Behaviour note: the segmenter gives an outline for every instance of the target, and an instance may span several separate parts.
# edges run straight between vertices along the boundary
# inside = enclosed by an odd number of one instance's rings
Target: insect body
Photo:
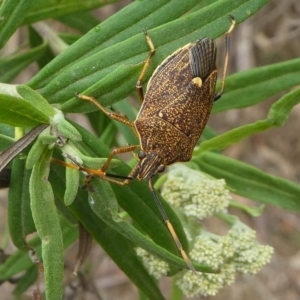
[[[170,56],[158,67],[149,81],[147,91],[142,106],[135,122],[134,123],[138,133],[142,151],[144,154],[139,164],[137,179],[148,179],[166,166],[176,162],[187,161],[191,159],[193,150],[207,122],[214,100],[217,75],[216,64],[216,47],[214,41],[208,38],[200,39],[196,44],[189,44],[178,50]]]
[[[99,171],[81,167],[76,167],[90,174],[90,178],[96,176],[121,185],[128,185],[133,178],[148,180],[150,190],[159,209],[177,246],[190,269],[196,272],[181,244],[153,188],[152,178],[157,173],[163,172],[166,166],[176,162],[187,161],[191,159],[193,150],[208,120],[214,101],[220,98],[224,90],[225,76],[227,67],[229,47],[229,35],[235,25],[234,17],[230,16],[232,24],[225,36],[226,42],[226,50],[221,91],[215,95],[215,89],[217,77],[216,60],[216,47],[214,41],[206,37],[193,44],[188,44],[175,52],[164,60],[157,68],[149,80],[145,97],[143,97],[142,81],[155,51],[152,41],[145,31],[146,40],[150,48],[150,52],[137,82],[136,89],[142,104],[138,116],[134,122],[130,121],[126,116],[109,111],[90,96],[79,95],[78,98],[92,102],[108,116],[129,126],[138,137],[140,144],[127,146],[113,149],[106,162]],[[139,160],[137,166],[133,169],[125,180],[121,181],[115,178],[125,178],[112,174],[105,173],[114,155],[133,151],[140,149],[138,156]]]

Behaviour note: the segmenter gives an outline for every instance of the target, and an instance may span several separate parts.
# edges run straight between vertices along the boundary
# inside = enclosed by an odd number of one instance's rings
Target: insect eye
[[[146,153],[144,151],[140,151],[138,155],[138,158],[142,160],[143,159],[146,157]]]
[[[157,170],[157,173],[161,173],[165,171],[165,166],[164,165],[160,165]]]

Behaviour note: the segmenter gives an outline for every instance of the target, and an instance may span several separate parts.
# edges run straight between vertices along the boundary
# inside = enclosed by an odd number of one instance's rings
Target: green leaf
[[[45,41],[44,43],[25,52],[13,54],[5,57],[0,58],[0,81],[6,83],[10,82],[13,78],[14,78],[24,69],[33,62],[34,62],[40,58],[45,52],[47,48],[47,44]]]
[[[37,267],[38,266],[34,265],[27,269],[25,273],[17,284],[16,287],[13,292],[14,295],[20,295],[24,293],[28,288],[34,284],[38,276],[38,272]]]
[[[14,137],[15,133],[15,128],[4,124],[0,124],[0,151],[3,151],[9,147],[16,141]]]
[[[44,43],[44,40],[48,41],[47,42],[47,46],[44,51],[42,55],[36,59],[36,61],[40,69],[49,63],[54,57],[54,55],[51,50],[49,46],[48,40],[41,36],[39,34],[32,26],[29,26],[28,29],[29,41],[31,48],[35,48],[40,46],[40,45]]]
[[[109,46],[116,44],[141,32],[145,28],[149,29],[156,24],[161,25],[181,15],[186,12],[196,4],[196,0],[181,1],[181,5],[177,5],[179,0],[172,1],[164,0],[162,1],[150,1],[144,2],[135,1],[97,26],[83,37],[75,44],[68,48],[67,52],[60,55],[45,69],[34,77],[30,82],[33,88],[39,88],[43,86],[49,81],[50,77],[55,78],[65,68],[78,62],[85,56],[90,56]],[[155,14],[157,20],[152,21],[153,17],[152,14]],[[94,72],[99,68],[95,65]],[[153,24],[150,28],[149,26],[151,21]],[[145,53],[149,50],[145,47]]]
[[[4,280],[8,279],[25,270],[33,266],[33,263],[30,258],[28,253],[29,249],[27,251],[25,250],[18,250],[13,253],[4,263],[0,265],[0,280]],[[27,243],[33,248],[34,248],[37,253],[40,254],[40,240],[37,236]]]
[[[23,22],[23,24],[27,24],[34,23],[38,21],[50,18],[54,18],[75,12],[79,12],[87,10],[91,10],[102,6],[111,3],[117,2],[119,0],[87,0],[83,1],[73,0],[45,0],[41,1],[35,1]]]
[[[113,122],[110,122],[103,132],[101,134],[100,138],[99,138],[101,142],[111,147],[112,147],[115,145],[114,140],[115,142],[115,137],[117,133],[117,128]]]
[[[211,152],[207,152],[192,159],[200,168],[204,172],[209,174],[216,178],[224,178],[228,186],[237,194],[247,197],[256,201],[281,207],[289,210],[296,211],[300,211],[300,186],[288,180],[278,177],[273,176],[263,172],[257,168],[222,155]]]
[[[114,108],[118,111],[121,112],[127,116],[127,117],[133,121],[134,121],[136,116],[139,113],[134,108],[132,104],[125,99],[125,101],[121,101],[117,103],[114,104]],[[124,143],[125,144],[127,143],[132,145],[139,144],[138,138],[134,135],[133,131],[127,126],[125,126],[119,122],[115,121],[114,122],[115,126],[118,128],[119,132],[121,132],[125,140]]]
[[[33,90],[28,86],[24,85],[20,85],[16,86],[16,87],[18,94],[28,101],[33,104],[35,108],[36,108],[40,111],[45,115],[49,117],[53,117],[55,113],[55,109],[50,105],[49,104],[46,99],[41,96],[40,94]]]
[[[66,119],[58,117],[60,118],[58,118],[57,129],[58,129],[60,134],[73,141],[81,141],[82,138],[80,134],[73,125],[70,124]],[[55,120],[54,121],[55,123]]]
[[[17,250],[2,264],[0,266],[0,280],[5,280],[10,278],[25,270],[27,270],[33,266],[33,263],[30,258],[27,250]],[[63,233],[64,249],[65,249],[78,238],[78,232],[74,226],[68,226],[70,227],[63,226]],[[39,237],[35,237],[28,242],[28,243],[37,253],[40,258],[41,256],[41,245]]]
[[[144,249],[153,254],[160,257],[170,263],[182,268],[187,268],[187,267],[184,261],[180,261],[177,257],[172,257],[172,254],[168,253],[162,248],[158,247],[130,224],[127,222],[122,220],[118,215],[118,203],[116,199],[113,191],[110,186],[106,182],[102,181],[96,181],[98,182],[93,184],[93,192],[90,192],[90,204],[93,210],[96,214],[99,217],[113,228],[133,242],[134,244],[144,248]],[[209,269],[204,267],[204,271],[207,271]],[[123,195],[124,199],[127,195]]]
[[[32,103],[26,99],[20,97],[17,91],[17,87],[13,85],[4,84],[0,84],[0,104],[1,108],[0,113],[0,123],[7,124],[12,126],[23,127],[32,127],[38,125],[42,123],[49,123],[49,117],[41,111]]]
[[[2,134],[0,134],[0,151],[4,151],[4,150],[12,145],[15,141],[16,140],[12,138]]]
[[[64,33],[59,33],[59,38],[69,45],[70,45],[76,42],[80,37],[78,34]]]
[[[144,291],[145,294],[148,295],[149,299],[163,299],[163,298],[156,284],[146,271],[141,262],[137,259],[135,251],[135,245],[126,239],[119,233],[115,230],[111,229],[108,225],[99,218],[96,215],[92,210],[86,198],[87,196],[85,190],[79,190],[75,201],[68,207],[85,228],[117,264],[120,268],[131,280],[137,287]],[[53,165],[50,175],[50,179],[53,185],[56,195],[61,202],[63,202],[64,188],[64,183],[65,179],[58,165]],[[109,214],[110,212],[104,211]]]
[[[15,133],[15,129],[14,127],[3,124],[0,124],[0,134],[1,134],[14,139]]]
[[[35,142],[30,149],[26,159],[26,169],[28,170],[32,169],[43,153],[47,147],[47,145],[43,144],[42,140],[38,138]]]
[[[0,50],[4,46],[7,41],[21,24],[29,9],[35,1],[33,0],[7,0],[2,2],[0,9]]]
[[[54,300],[62,299],[63,293],[64,258],[63,243],[62,234],[58,216],[54,200],[54,195],[50,184],[48,181],[49,166],[52,152],[46,149],[40,159],[34,166],[30,180],[31,209],[34,221],[38,234],[42,242],[42,253],[46,290],[46,298],[49,300],[53,299]]]
[[[206,151],[214,149],[224,149],[230,145],[238,142],[246,137],[262,131],[267,130],[273,127],[283,126],[291,111],[294,106],[300,102],[300,88],[289,93],[284,96],[279,100],[273,104],[269,112],[268,117],[264,120],[260,120],[254,123],[238,127],[223,134],[215,137],[211,139],[200,144],[199,148],[194,151],[193,155],[196,156]]]
[[[13,253],[4,263],[0,265],[0,280],[5,280],[10,278],[23,271],[28,269],[28,268],[32,267],[33,263],[30,258],[29,255],[29,249],[27,250],[18,250]],[[40,244],[40,238],[36,237],[32,239],[27,243],[39,254],[40,252],[41,247]]]
[[[299,84],[300,70],[300,58],[295,59],[280,63],[255,68],[235,74],[226,78],[226,83],[225,92],[220,100],[215,102],[212,112],[215,113],[235,108],[241,108],[250,106],[260,102],[277,93],[285,90]]]
[[[177,0],[171,1],[164,1],[136,1],[104,22],[75,43],[70,47],[30,81],[30,86],[34,88],[42,88],[41,93],[52,103],[64,103],[62,108],[67,111],[86,111],[95,110],[95,108],[74,98],[74,92],[92,92],[94,97],[101,97],[102,104],[107,105],[124,98],[132,92],[142,66],[141,62],[145,60],[149,50],[140,28],[147,28],[157,50],[153,60],[153,65],[157,65],[164,58],[182,45],[198,39],[203,36],[217,37],[226,31],[231,24],[227,14],[232,13],[239,22],[247,18],[265,4],[265,0],[223,1],[219,1],[203,9],[179,18],[197,4],[197,0],[181,1]],[[119,85],[120,80],[127,83]],[[120,26],[120,19],[124,20]],[[98,85],[93,88],[94,83]],[[126,77],[126,68],[128,72]]]
[[[31,233],[36,231],[32,216],[30,205],[29,182],[31,172],[25,170],[25,160],[17,156],[13,161],[9,193],[8,212],[8,221],[10,233],[11,238],[15,246],[20,249],[28,250],[28,246],[26,240],[26,236]]]
[[[66,15],[61,16],[56,18],[56,19],[72,28],[76,29],[81,32],[84,33],[88,32],[90,30],[94,27],[98,25],[100,21],[92,14],[90,12],[86,12],[81,10],[81,11]]]
[[[71,205],[74,200],[78,191],[79,183],[79,171],[75,169],[67,168],[66,169],[66,188],[64,196],[64,202],[66,206]]]

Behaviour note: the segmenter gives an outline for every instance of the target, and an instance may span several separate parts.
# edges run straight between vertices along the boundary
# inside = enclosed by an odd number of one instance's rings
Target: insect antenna
[[[161,203],[153,186],[152,178],[150,178],[148,182],[149,182],[149,188],[151,192],[155,202],[166,224],[171,235],[177,246],[177,247],[190,270],[195,274],[197,273],[190,260],[187,254],[183,248],[181,243],[175,231],[173,226],[170,221]]]
[[[226,48],[224,64],[222,77],[221,88],[220,92],[218,92],[215,96],[214,100],[216,101],[217,100],[221,97],[224,92],[225,85],[225,81],[228,63],[230,47],[230,34],[234,28],[236,24],[236,21],[233,15],[228,15],[228,16],[231,20],[231,25],[225,35],[225,40]]]

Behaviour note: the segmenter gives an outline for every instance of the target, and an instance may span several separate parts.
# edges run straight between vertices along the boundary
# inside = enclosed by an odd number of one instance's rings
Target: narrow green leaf
[[[59,119],[57,124],[57,128],[62,135],[72,141],[81,141],[82,139],[82,138],[80,134],[73,125],[70,124],[66,119],[62,118],[60,119]]]
[[[45,22],[40,22],[32,24],[32,26],[42,37],[48,41],[49,47],[54,54],[54,55],[58,55],[60,53],[64,51],[68,48],[68,45],[62,40],[54,29]]]
[[[0,266],[0,280],[5,280],[10,278],[25,270],[27,270],[33,266],[33,262],[31,260],[29,256],[28,251],[22,250],[17,250],[2,264]],[[71,245],[78,237],[78,232],[75,226],[70,226],[68,227],[64,226],[63,228],[63,232],[64,250]],[[35,250],[39,257],[41,257],[41,243],[39,237],[35,237],[27,243]]]
[[[288,180],[278,177],[272,176],[259,170],[259,169],[249,165],[213,152],[207,152],[192,159],[202,170],[216,178],[224,178],[228,186],[234,190],[234,193],[244,196],[259,202],[270,204],[294,211],[300,211],[300,186]]]
[[[109,186],[107,182],[102,180],[95,183],[93,183],[93,190],[90,194],[90,198],[89,202],[93,210],[96,214],[98,216],[113,228],[133,242],[137,245],[143,248],[154,255],[159,256],[170,264],[172,264],[180,268],[187,268],[186,263],[181,259],[167,252],[165,249],[158,247],[130,224],[127,222],[120,219],[118,215],[118,207],[113,190]],[[205,272],[210,272],[213,270],[211,268],[204,266],[195,265],[197,270]],[[134,220],[138,222],[139,226],[143,227],[142,223],[137,219]],[[123,186],[123,198],[127,197],[125,191]],[[156,230],[155,234],[157,235],[160,233]],[[153,230],[155,230],[155,224],[153,224]],[[147,215],[147,219],[151,216]],[[144,218],[145,221],[145,215]]]
[[[8,211],[8,221],[10,233],[10,236],[15,246],[20,249],[28,250],[28,246],[26,240],[26,236],[31,233],[35,231],[35,226],[32,217],[30,205],[29,182],[31,172],[25,170],[25,160],[19,157],[14,159],[12,167],[11,180],[9,192]]]
[[[44,43],[25,52],[18,53],[4,57],[0,58],[0,81],[4,83],[8,83],[9,82],[14,78],[24,69],[33,62],[34,62],[40,58],[45,52],[47,48],[47,44],[45,41]]]
[[[65,102],[63,108],[67,111],[85,111],[95,109],[73,98],[74,91],[87,93],[92,91],[90,87],[97,83],[97,89],[93,88],[93,96],[100,97],[105,106],[124,98],[134,90],[135,83],[142,66],[141,64],[145,59],[149,50],[142,33],[137,34],[141,29],[136,27],[131,28],[133,14],[136,19],[135,25],[145,25],[141,28],[147,28],[156,48],[157,52],[153,59],[153,65],[155,65],[168,55],[179,47],[189,42],[199,39],[199,37],[208,35],[213,38],[225,32],[230,24],[228,14],[233,13],[239,22],[247,18],[262,6],[266,2],[261,0],[228,1],[219,1],[203,9],[184,17],[177,18],[189,10],[197,1],[187,1],[176,4],[177,0],[166,3],[156,1],[134,2],[108,20],[102,23],[100,31],[91,31],[56,59],[44,70],[31,80],[30,85],[35,88],[40,87],[45,84],[45,80],[53,79],[40,92],[51,102]],[[123,15],[133,8],[137,9],[131,13],[130,26],[125,23],[120,27],[119,21]],[[115,45],[111,46],[111,40],[105,41],[101,38],[113,36]],[[126,80],[126,84],[120,85],[116,78],[120,72],[122,81]],[[174,16],[176,20],[150,30],[149,29],[171,20]],[[126,79],[125,68],[127,67],[130,74]],[[148,18],[142,18],[146,12]],[[118,26],[115,28],[116,17]],[[115,36],[121,30],[122,34]],[[125,36],[127,39],[121,43]]]
[[[55,300],[62,299],[63,291],[64,258],[62,233],[54,200],[54,195],[50,184],[48,181],[49,166],[52,152],[46,149],[40,159],[34,166],[30,180],[31,208],[33,217],[38,234],[42,242],[42,254],[46,289],[45,293],[48,300]]]
[[[4,124],[0,124],[0,134],[2,134],[8,137],[14,138],[15,134],[15,127],[6,125]]]
[[[84,11],[80,10],[81,11],[70,14],[61,16],[56,18],[56,19],[72,28],[76,29],[81,32],[85,33],[92,29],[93,27],[97,26],[100,22],[94,15],[89,12]]]
[[[76,42],[80,37],[78,34],[64,33],[59,33],[59,38],[69,45],[70,45]]]
[[[102,132],[100,137],[99,140],[103,143],[111,147],[113,147],[114,144],[115,146],[114,140],[115,142],[115,137],[117,133],[117,128],[113,122],[110,122],[103,132]]]
[[[34,265],[30,258],[28,252],[28,250],[17,250],[2,264],[0,266],[0,280],[4,280],[8,279],[25,270],[26,270]],[[37,236],[27,243],[38,253],[39,256],[41,248],[40,241],[40,240]]]
[[[2,134],[0,134],[0,151],[4,151],[4,150],[12,145],[15,141],[16,140],[12,138]]]
[[[64,196],[64,202],[66,206],[72,204],[76,196],[79,186],[79,171],[75,169],[67,168],[66,169],[66,188]]]
[[[125,101],[121,101],[117,103],[114,104],[114,109],[115,109],[119,112],[121,112],[127,116],[130,120],[134,121],[138,113],[137,111],[132,104],[125,99]],[[118,128],[120,133],[122,133],[122,134],[125,139],[124,144],[128,143],[132,145],[139,144],[139,142],[137,138],[131,129],[127,126],[125,126],[119,122],[114,122],[116,127]]]
[[[7,41],[21,24],[29,9],[35,1],[33,0],[4,0],[0,8],[0,50],[4,46]]]
[[[0,151],[3,151],[9,147],[16,141],[14,137],[15,135],[15,128],[11,126],[9,126],[5,124],[0,124]]]
[[[38,32],[31,26],[29,26],[28,29],[29,41],[31,48],[35,48],[40,46],[40,45],[44,43],[45,37],[40,36]],[[42,55],[36,59],[36,61],[40,69],[49,63],[54,57],[54,55],[50,49],[48,41],[47,40],[47,45]]]
[[[269,112],[268,117],[264,120],[260,120],[254,123],[238,127],[223,134],[215,137],[211,139],[200,144],[199,148],[194,151],[193,155],[196,156],[206,151],[214,149],[224,149],[230,145],[238,142],[246,137],[265,130],[275,127],[283,126],[291,111],[294,106],[300,102],[300,88],[289,93],[284,96],[279,100],[273,104]]]
[[[84,57],[92,57],[92,54],[97,53],[109,46],[116,44],[137,34],[142,32],[143,29],[149,29],[177,18],[196,5],[199,0],[189,0],[183,1],[177,0],[147,1],[135,1],[97,26],[83,37],[79,41],[68,48],[67,52],[61,54],[49,65],[30,80],[30,84],[34,89],[43,87],[51,79],[55,79],[64,69],[77,63]],[[86,77],[92,72],[96,72],[104,68],[97,63],[101,62],[95,57],[93,69],[83,67],[84,72],[83,76]],[[114,53],[106,57],[108,65],[114,63],[118,57],[122,59],[120,56],[124,50],[128,51],[128,47],[118,49],[118,54]],[[136,45],[132,45],[132,49],[143,46],[144,42],[142,38]],[[139,63],[145,59],[148,50],[146,45],[144,45],[144,57],[140,60],[135,61]],[[67,76],[63,79],[69,78],[73,81],[70,75],[73,73],[67,72]],[[130,57],[132,53],[128,52],[129,56]],[[77,71],[74,75],[78,76]],[[99,79],[105,76],[99,76]],[[108,75],[110,72],[106,72]]]
[[[157,247],[153,251],[153,243],[147,238],[137,230],[125,221],[118,217],[118,203],[113,191],[109,184],[102,180],[93,183],[93,190],[89,194],[89,202],[95,214],[111,227],[136,244],[144,248],[152,253],[159,254],[166,259],[165,251],[163,251]]]
[[[87,10],[91,10],[102,6],[111,3],[117,2],[119,0],[87,0],[83,1],[73,0],[45,0],[41,1],[35,1],[23,22],[23,24],[27,24],[34,23],[38,21],[50,18],[54,18],[75,12],[79,12]]]
[[[280,63],[255,68],[235,74],[226,78],[226,87],[225,92],[221,99],[217,101],[214,105],[212,112],[215,113],[235,108],[241,108],[250,106],[260,102],[277,93],[285,90],[299,84],[300,70],[300,58],[295,59]]]
[[[38,266],[34,265],[27,269],[25,273],[22,277],[20,281],[17,283],[16,287],[13,292],[14,295],[20,295],[24,293],[28,288],[34,284],[38,276],[38,272],[37,267]]]
[[[26,169],[29,170],[33,168],[36,163],[40,158],[43,153],[47,147],[47,145],[43,144],[41,140],[41,139],[38,138],[36,142],[34,143],[30,149],[26,159]]]
[[[35,108],[36,108],[44,114],[50,117],[54,116],[55,112],[54,108],[50,105],[49,104],[46,99],[41,96],[40,94],[33,90],[28,86],[24,85],[17,85],[16,87],[17,91],[19,94],[21,96],[32,104],[33,104]]]
[[[2,83],[0,86],[0,104],[1,108],[0,113],[0,123],[7,124],[12,126],[21,127],[32,127],[38,125],[42,123],[49,123],[49,117],[42,112],[31,103],[25,99],[18,94],[16,86]]]
[[[107,224],[97,217],[95,213],[92,210],[87,200],[87,195],[85,191],[79,190],[75,201],[68,207],[93,237],[111,257],[125,274],[129,277],[136,286],[142,290],[151,299],[163,299],[163,298],[156,284],[147,272],[140,261],[138,260],[134,249],[135,245],[134,245],[115,230],[111,229]],[[64,183],[65,179],[58,165],[53,165],[50,175],[50,179],[53,185],[57,197],[63,202],[64,188]],[[109,215],[111,213],[106,211]]]

